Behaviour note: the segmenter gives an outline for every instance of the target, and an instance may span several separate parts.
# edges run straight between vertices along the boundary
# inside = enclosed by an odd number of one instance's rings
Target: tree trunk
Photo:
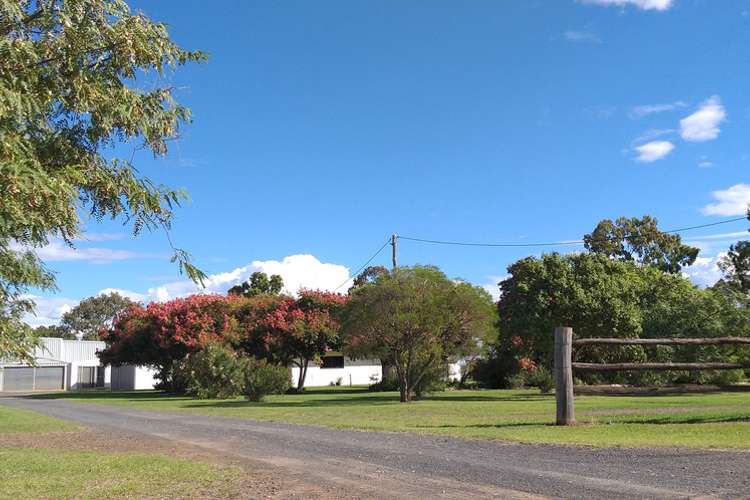
[[[297,386],[296,391],[301,393],[304,389],[304,384],[308,366],[309,362],[308,358],[300,361],[300,369]]]
[[[394,366],[398,378],[399,386],[400,398],[400,402],[407,402],[411,401],[411,388],[408,381],[408,373],[406,369],[397,363]]]
[[[399,385],[400,397],[400,402],[404,403],[405,402],[411,402],[411,388],[408,382],[408,377],[400,377]]]

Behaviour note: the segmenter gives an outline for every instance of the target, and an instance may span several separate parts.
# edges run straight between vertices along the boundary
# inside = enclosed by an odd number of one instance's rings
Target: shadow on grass
[[[668,416],[638,419],[631,419],[615,420],[614,424],[638,424],[661,425],[703,424],[710,423],[735,423],[750,422],[750,415],[729,415],[727,416],[698,416],[686,418],[676,419],[672,416]]]
[[[32,399],[56,400],[61,399],[84,400],[121,400],[144,401],[158,401],[162,400],[177,401],[185,400],[190,401],[193,399],[185,395],[173,394],[156,391],[120,391],[98,390],[86,390],[82,391],[61,392],[38,394],[28,394],[21,397]]]
[[[555,426],[555,423],[545,422],[507,422],[509,423],[487,424],[478,424],[456,425],[452,424],[434,425],[416,425],[415,428],[426,429],[468,429],[472,428],[479,429],[496,429],[503,428],[526,427],[536,426],[538,427]]]

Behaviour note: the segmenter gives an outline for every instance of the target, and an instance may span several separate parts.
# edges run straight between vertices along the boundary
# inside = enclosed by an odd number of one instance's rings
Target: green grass
[[[58,419],[41,415],[35,412],[11,408],[0,405],[0,435],[12,433],[24,433],[65,432],[78,430],[77,426]]]
[[[213,499],[241,494],[236,482],[240,475],[240,470],[236,468],[220,468],[216,466],[152,455],[79,451],[64,451],[53,449],[37,449],[8,448],[0,450],[0,498],[170,498],[199,497],[210,494]]]
[[[576,400],[576,415],[580,425],[573,427],[554,427],[555,403],[553,395],[542,395],[534,391],[492,390],[443,392],[435,394],[424,400],[407,404],[399,404],[396,393],[371,393],[361,389],[339,388],[320,388],[298,395],[272,396],[263,403],[252,403],[242,400],[199,400],[153,392],[115,392],[52,394],[43,396],[150,410],[186,412],[217,416],[287,422],[364,430],[427,433],[488,440],[509,440],[522,442],[631,447],[750,448],[750,392],[648,396],[579,396]]]

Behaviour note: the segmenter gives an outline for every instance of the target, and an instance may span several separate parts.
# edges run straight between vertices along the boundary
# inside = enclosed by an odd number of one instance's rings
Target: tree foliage
[[[43,337],[54,338],[59,338],[71,340],[76,338],[75,334],[70,329],[60,325],[42,325],[33,329],[33,335],[39,338]]]
[[[292,364],[299,368],[299,375],[296,386],[297,390],[303,390],[309,364],[320,362],[320,358],[328,352],[340,348],[338,316],[347,300],[345,296],[329,292],[301,290],[298,298],[286,297],[274,302],[266,301],[259,304],[261,308],[268,307],[267,312],[256,316],[252,321],[252,325],[246,330],[251,348],[251,353],[258,357],[264,358],[275,364],[286,366]]]
[[[132,224],[135,235],[143,229],[169,228],[173,209],[186,197],[182,191],[169,189],[137,174],[130,155],[126,158],[114,157],[117,144],[165,155],[168,141],[176,137],[182,124],[189,120],[189,110],[175,101],[172,87],[161,85],[144,91],[143,79],[159,77],[177,66],[206,58],[202,53],[183,50],[170,39],[165,25],[152,21],[140,13],[133,14],[123,0],[0,0],[0,355],[21,354],[29,341],[18,341],[29,332],[20,323],[20,317],[34,306],[24,295],[29,287],[53,289],[54,277],[31,250],[45,245],[57,236],[69,244],[83,232],[81,214],[87,212],[92,220],[120,217]],[[173,259],[191,279],[200,280],[205,276],[191,264],[185,251],[176,248]]]
[[[163,387],[170,390],[180,389],[173,381],[173,369],[176,363],[184,359],[187,355],[201,350],[211,343],[235,344],[239,337],[236,319],[230,314],[232,306],[230,298],[214,295],[195,295],[162,303],[153,302],[145,306],[137,305],[132,306],[114,320],[113,327],[102,336],[107,346],[99,355],[103,364],[132,364],[157,367]]]
[[[84,340],[100,340],[100,334],[111,327],[116,317],[124,311],[137,303],[115,292],[107,294],[102,294],[85,299],[72,309],[64,314],[60,326],[74,335],[80,337]]]
[[[502,294],[498,303],[500,339],[492,348],[493,360],[481,368],[501,383],[528,363],[551,368],[553,355],[553,331],[556,326],[572,326],[577,338],[598,337],[638,338],[744,336],[750,333],[750,299],[729,289],[701,290],[684,277],[663,272],[652,266],[644,266],[612,259],[604,255],[592,253],[561,255],[554,253],[519,260],[508,268],[509,276],[500,283]],[[630,346],[615,348],[608,346],[585,346],[575,350],[577,361],[596,362],[690,361],[736,359],[747,355],[747,348],[719,347],[658,347]],[[584,379],[614,382],[651,383],[682,378],[703,382],[703,375],[672,373],[655,374],[646,372],[593,375],[580,374]]]
[[[479,341],[492,333],[494,314],[492,300],[486,291],[468,284],[451,280],[435,267],[416,266],[399,268],[391,273],[379,275],[373,282],[354,289],[343,312],[342,334],[345,352],[355,357],[372,356],[388,360],[395,368],[398,376],[401,401],[407,402],[412,399],[415,389],[430,372],[438,371],[448,360],[474,352]]]
[[[655,267],[665,272],[674,273],[679,273],[682,267],[694,263],[699,252],[698,248],[688,246],[683,244],[679,235],[666,233],[659,230],[657,220],[649,216],[645,216],[641,219],[620,217],[614,221],[607,219],[601,221],[592,233],[584,236],[584,244],[589,251],[605,255],[623,261],[629,261]]]
[[[750,241],[740,241],[735,244],[731,245],[729,251],[719,262],[719,266],[723,274],[721,283],[745,294],[750,294]]]
[[[232,287],[227,291],[231,295],[235,295],[247,297],[251,297],[259,295],[276,295],[280,294],[283,288],[283,280],[281,276],[276,274],[269,276],[262,272],[254,272],[248,281],[242,283]]]

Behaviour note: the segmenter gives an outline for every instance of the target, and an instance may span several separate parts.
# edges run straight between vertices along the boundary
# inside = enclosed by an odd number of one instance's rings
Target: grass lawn
[[[173,498],[198,497],[209,494],[216,498],[236,495],[240,493],[233,484],[240,474],[239,468],[223,468],[201,463],[148,454],[114,453],[18,448],[0,449],[0,498]]]
[[[153,392],[114,392],[58,393],[40,396],[152,410],[190,412],[217,416],[322,425],[336,428],[440,434],[466,438],[542,443],[634,447],[750,448],[750,392],[679,395],[643,396],[577,396],[576,413],[579,425],[575,427],[554,427],[555,404],[554,395],[543,395],[531,390],[498,390],[452,391],[434,394],[427,399],[407,404],[400,404],[396,393],[371,393],[359,388],[311,388],[303,395],[270,396],[265,403],[251,403],[244,400],[199,400]]]
[[[149,453],[133,453],[57,448],[47,442],[51,433],[69,432],[73,439],[85,442],[88,434],[78,426],[33,412],[0,406],[0,498],[178,498],[207,496],[228,497],[239,495],[242,487],[238,480],[242,472],[237,467],[224,467]],[[38,444],[30,447],[19,445],[25,439]]]
[[[25,433],[32,432],[36,433],[53,432],[66,432],[78,430],[77,426],[61,420],[39,414],[35,412],[11,408],[0,405],[0,434],[15,433]]]

